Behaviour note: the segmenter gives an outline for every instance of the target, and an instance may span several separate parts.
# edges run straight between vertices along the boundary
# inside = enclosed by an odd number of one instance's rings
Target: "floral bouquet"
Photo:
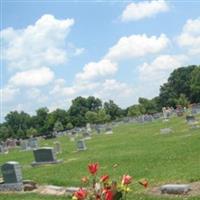
[[[132,177],[129,175],[123,175],[121,181],[119,182],[111,180],[110,179],[109,175],[104,175],[100,177],[97,177],[97,172],[99,168],[99,164],[97,163],[92,163],[88,165],[88,169],[91,175],[92,179],[92,181],[90,181],[89,177],[86,176],[81,179],[81,181],[83,185],[80,189],[73,194],[72,199],[75,200],[126,200],[127,198],[127,194],[131,191],[130,186],[132,182]],[[147,188],[149,182],[145,179],[141,179],[138,183],[146,188]],[[112,166],[116,168],[116,165]]]

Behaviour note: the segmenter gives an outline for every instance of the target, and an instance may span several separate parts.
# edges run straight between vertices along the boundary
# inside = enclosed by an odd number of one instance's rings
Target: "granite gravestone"
[[[85,146],[85,141],[83,140],[78,140],[77,143],[77,150],[79,151],[83,151],[87,149],[86,144]]]
[[[28,145],[31,149],[35,149],[38,148],[38,143],[37,138],[30,138],[28,141]]]
[[[191,190],[189,185],[183,184],[166,184],[168,185],[164,185],[160,187],[161,193],[164,194],[164,193],[171,194],[185,194],[189,192]]]
[[[160,129],[160,133],[163,134],[168,134],[172,132],[172,129],[170,128],[162,128],[164,129]]]
[[[24,151],[30,150],[30,148],[28,144],[28,141],[26,140],[22,140],[20,143],[21,150]]]
[[[4,180],[3,184],[0,184],[0,191],[22,191],[23,189],[23,182],[21,170],[21,167],[18,162],[12,161],[6,163],[1,166],[1,171],[3,176],[3,180]]]
[[[58,160],[56,159],[56,155],[53,148],[51,147],[45,147],[41,148],[33,150],[34,158],[35,158],[35,162],[32,163],[32,166],[35,166],[47,164],[56,164],[62,162],[62,160]]]
[[[55,143],[54,141],[54,150],[56,154],[63,152],[61,150],[61,146],[60,142],[56,141]]]

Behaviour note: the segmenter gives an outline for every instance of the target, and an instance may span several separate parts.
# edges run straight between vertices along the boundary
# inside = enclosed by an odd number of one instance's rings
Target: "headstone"
[[[0,154],[8,153],[8,149],[4,144],[0,144]]]
[[[196,120],[194,116],[192,115],[187,115],[186,118],[186,120],[188,124],[192,124],[196,122]]]
[[[38,143],[37,138],[30,138],[28,141],[28,145],[31,149],[35,149],[38,148]]]
[[[56,155],[53,148],[51,147],[45,147],[41,148],[33,150],[34,158],[35,158],[35,162],[32,163],[32,167],[33,166],[48,164],[56,164],[62,162],[62,160],[58,160],[56,159]]]
[[[108,127],[107,126],[105,134],[113,134],[112,128]]]
[[[164,194],[164,193],[171,194],[184,194],[188,193],[191,189],[189,185],[185,184],[166,184],[168,185],[164,185],[160,187],[161,193]]]
[[[21,170],[21,167],[18,162],[12,161],[6,163],[1,166],[1,171],[3,176],[3,180],[4,180],[3,184],[0,184],[0,191],[22,191],[23,189],[23,182]]]
[[[61,146],[60,142],[56,141],[55,143],[54,141],[54,150],[56,154],[61,153]]]
[[[85,146],[85,141],[83,140],[78,140],[77,143],[77,150],[79,151],[83,151],[87,149],[86,144]]]
[[[86,131],[90,133],[92,130],[91,131],[91,127],[90,123],[87,123],[86,126]]]
[[[164,129],[160,129],[160,133],[163,134],[168,134],[172,132],[172,129],[170,128],[162,128]]]
[[[28,144],[28,141],[26,140],[22,140],[20,143],[21,150],[24,151],[30,150],[30,148]]]

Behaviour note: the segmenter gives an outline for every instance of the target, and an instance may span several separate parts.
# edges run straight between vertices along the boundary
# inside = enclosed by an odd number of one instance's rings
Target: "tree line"
[[[100,124],[112,121],[121,118],[129,116],[138,116],[142,114],[152,114],[161,111],[162,107],[166,106],[175,107],[178,105],[185,106],[192,103],[200,103],[200,66],[192,65],[193,66],[182,67],[173,71],[170,75],[167,82],[161,86],[159,96],[152,98],[154,99],[138,98],[138,104],[133,105],[124,109],[120,108],[115,102],[111,100],[103,103],[101,99],[90,96],[86,98],[80,96],[71,101],[72,103],[68,110],[61,109],[57,109],[53,112],[49,112],[48,108],[44,107],[36,110],[36,115],[31,116],[23,111],[20,112],[14,111],[9,112],[5,117],[5,122],[0,124],[0,140],[4,140],[7,138],[26,138],[32,136],[48,135],[55,131],[60,131],[72,129],[74,127],[81,127],[87,125],[85,123]]]

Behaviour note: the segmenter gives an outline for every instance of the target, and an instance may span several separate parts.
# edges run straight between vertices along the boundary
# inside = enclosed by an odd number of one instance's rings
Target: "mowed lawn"
[[[80,186],[80,178],[84,176],[88,175],[87,166],[89,162],[99,162],[100,166],[99,175],[108,174],[115,180],[120,180],[123,174],[130,174],[136,182],[138,180],[142,178],[147,178],[150,184],[148,189],[146,190],[137,184],[132,184],[133,191],[129,194],[129,200],[146,200],[167,199],[169,198],[151,196],[146,193],[154,187],[167,183],[187,183],[195,181],[200,181],[200,129],[193,130],[189,128],[185,121],[185,117],[178,118],[176,117],[167,122],[163,122],[159,120],[151,123],[141,124],[129,124],[116,127],[113,135],[98,135],[94,134],[91,140],[87,140],[86,143],[88,150],[83,152],[76,152],[76,146],[74,142],[70,142],[67,136],[58,138],[53,140],[44,140],[40,141],[40,146],[53,146],[53,142],[60,140],[62,147],[62,153],[57,156],[65,161],[62,164],[43,166],[33,168],[29,165],[34,160],[32,151],[25,152],[21,152],[17,149],[12,151],[6,155],[0,155],[0,165],[7,161],[18,161],[22,166],[23,178],[33,180],[42,185],[48,184],[62,186]],[[67,199],[66,197],[42,196],[30,193],[16,194],[0,194],[0,200],[39,200]],[[160,128],[172,127],[173,133],[166,135],[160,135]],[[185,197],[185,199],[194,200],[200,199],[200,197]],[[117,168],[112,168],[113,164],[118,164]],[[172,199],[184,199],[183,197],[176,197]]]

